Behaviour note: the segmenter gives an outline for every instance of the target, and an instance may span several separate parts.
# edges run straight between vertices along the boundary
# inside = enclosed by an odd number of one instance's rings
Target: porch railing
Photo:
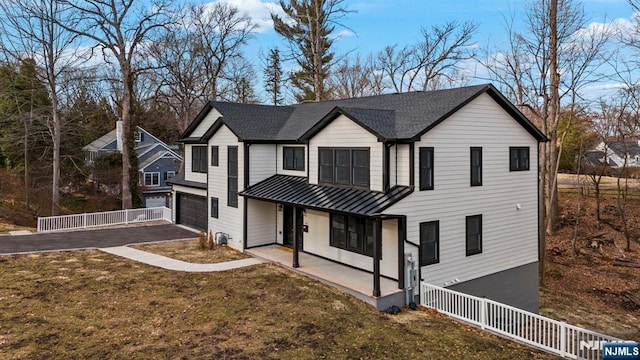
[[[602,358],[602,342],[621,342],[619,339],[548,318],[488,299],[469,295],[422,282],[421,287],[421,305],[426,307],[433,308],[442,313],[507,337],[566,358],[579,359],[598,360]]]
[[[87,229],[88,228],[112,225],[116,225],[164,220],[168,222],[172,222],[172,218],[171,209],[164,207],[154,207],[152,208],[143,208],[131,209],[103,212],[76,214],[46,217],[39,217],[37,224],[37,232],[51,232],[67,230]]]

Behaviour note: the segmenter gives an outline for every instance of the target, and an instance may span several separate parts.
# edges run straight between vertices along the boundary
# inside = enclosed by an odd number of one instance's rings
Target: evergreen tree
[[[51,149],[51,142],[45,125],[50,119],[50,111],[51,103],[45,85],[38,80],[36,67],[34,59],[26,59],[21,62],[19,67],[8,65],[0,66],[0,127],[2,131],[0,135],[0,149],[7,165],[12,171],[23,174],[25,187],[25,205],[29,207],[29,187],[35,186],[42,180],[51,180],[46,179],[50,165],[47,154]]]
[[[282,94],[283,80],[283,71],[281,66],[281,62],[279,50],[276,48],[270,50],[267,60],[267,64],[264,70],[265,72],[265,89],[269,95],[269,101],[273,103],[273,105],[279,105],[283,102],[284,98]]]
[[[329,76],[330,66],[335,54],[330,49],[336,39],[330,37],[338,24],[337,20],[343,17],[348,11],[341,6],[344,0],[291,0],[287,2],[280,0],[280,4],[288,18],[283,18],[272,12],[271,16],[274,23],[275,31],[286,39],[290,45],[292,58],[296,61],[300,69],[291,74],[291,82],[300,92],[296,94],[296,98],[299,102],[311,100],[318,101],[329,99],[330,94],[324,86]]]

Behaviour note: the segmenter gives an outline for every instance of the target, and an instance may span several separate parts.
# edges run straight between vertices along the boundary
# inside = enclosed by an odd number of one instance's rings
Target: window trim
[[[215,145],[214,145],[210,147],[211,159],[211,166],[219,166],[219,146]]]
[[[483,151],[482,147],[470,147],[470,186],[474,187],[475,186],[483,186]],[[479,152],[479,165],[477,165],[478,169],[478,179],[474,179],[474,167],[473,163],[474,155],[475,150]]]
[[[439,224],[439,220],[434,221],[422,222],[419,224],[420,248],[421,246],[420,257],[420,266],[425,266],[439,263],[439,258],[440,244],[439,246],[440,239]],[[435,239],[433,242],[435,245],[435,259],[424,259],[422,256],[422,247],[424,246],[423,239],[423,228],[428,226],[435,226]]]
[[[210,204],[211,218],[219,218],[219,199],[215,197],[211,197],[210,200]]]
[[[191,146],[191,157],[192,155],[191,164],[191,171],[194,173],[207,173],[207,146]],[[197,152],[199,156],[195,157]],[[204,158],[200,157],[204,154]],[[197,159],[197,164],[196,162]]]
[[[139,130],[137,128],[135,132],[134,130],[134,142],[137,143],[142,142],[142,132]]]
[[[509,147],[509,171],[529,171],[530,169],[531,156],[530,155],[530,147],[518,146],[520,147]],[[527,161],[526,162],[526,166],[523,166],[520,164],[521,160],[520,156],[521,154],[520,150],[526,150]],[[513,166],[512,159],[513,151],[517,151],[518,159],[518,166],[516,167]]]
[[[163,177],[164,181],[165,181],[171,178],[172,177],[174,177],[176,172],[174,171],[167,171],[163,173]],[[170,174],[172,175],[169,175]]]
[[[283,170],[301,171],[305,171],[305,148],[298,146],[283,146],[283,162],[282,166]],[[301,161],[301,165],[295,160],[297,159],[296,154],[299,150],[302,152]],[[293,157],[291,158],[293,166],[289,167],[287,166],[287,162],[288,154]]]
[[[367,250],[367,235],[371,235],[373,237],[373,241],[376,241],[375,236],[375,223],[373,219],[346,215],[347,214],[330,213],[329,231],[330,235],[329,244],[332,247],[346,251],[369,257],[373,257],[373,246],[370,254]],[[336,216],[341,216],[344,220],[344,245],[338,244],[334,238],[334,220]],[[357,227],[356,231],[358,244],[357,248],[349,246],[349,228],[350,222],[354,222],[355,220]],[[367,234],[367,222],[371,222],[373,226],[372,225],[373,234]]]
[[[483,244],[483,223],[482,214],[466,216],[465,221],[465,244],[466,256],[476,255],[482,253]],[[479,221],[478,225],[479,231],[478,238],[479,236],[478,243],[478,249],[469,249],[469,230],[470,222],[477,219]]]
[[[419,178],[419,191],[430,190],[434,190],[435,170],[434,162],[435,154],[434,147],[419,147],[419,164],[418,168]],[[430,159],[430,170],[429,183],[425,184],[423,181],[423,156],[428,156]]]
[[[318,157],[318,184],[325,185],[331,185],[357,188],[362,189],[370,189],[371,181],[371,153],[369,147],[317,147]],[[367,163],[366,170],[367,176],[366,183],[354,183],[354,152],[358,151],[366,152]],[[339,182],[337,178],[338,174],[338,168],[336,155],[338,151],[348,151],[348,158],[349,162],[348,167],[349,181],[345,181]],[[331,166],[331,172],[332,181],[324,180],[322,177],[323,173],[322,170],[323,166]],[[321,160],[321,153],[325,151],[331,151],[331,164],[323,164]],[[340,167],[347,167],[345,164]],[[362,165],[360,168],[364,168]]]
[[[144,172],[143,175],[143,186],[148,187],[155,187],[160,186],[160,173],[158,172]],[[151,180],[149,184],[147,182],[147,175],[151,176]],[[156,178],[156,182],[154,185],[154,180],[153,182],[154,177]]]
[[[239,161],[238,146],[228,146],[227,151],[227,206],[232,207],[238,208],[238,167]],[[232,174],[231,170],[231,166],[232,162],[230,154],[233,149],[235,152],[235,174]],[[232,184],[235,184],[235,190],[230,189]]]

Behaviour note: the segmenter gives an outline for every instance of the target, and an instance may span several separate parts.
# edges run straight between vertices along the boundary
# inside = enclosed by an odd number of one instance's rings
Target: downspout
[[[247,189],[249,185],[250,159],[250,153],[249,149],[250,145],[246,142],[244,142],[243,166],[244,168],[243,191]],[[248,223],[247,225],[248,217],[248,199],[245,195],[243,198],[243,249],[247,249],[248,245]]]

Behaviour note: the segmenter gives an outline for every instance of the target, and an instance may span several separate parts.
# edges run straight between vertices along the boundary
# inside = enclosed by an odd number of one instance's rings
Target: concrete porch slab
[[[347,266],[303,252],[299,252],[299,268],[292,268],[292,254],[291,249],[278,245],[268,245],[244,250],[248,253],[256,257],[279,264],[284,267],[339,289],[356,297],[374,306],[379,310],[383,310],[392,305],[401,306],[405,304],[405,291],[398,288],[398,282],[385,278],[380,279],[381,297],[373,297],[373,277],[371,273]]]

